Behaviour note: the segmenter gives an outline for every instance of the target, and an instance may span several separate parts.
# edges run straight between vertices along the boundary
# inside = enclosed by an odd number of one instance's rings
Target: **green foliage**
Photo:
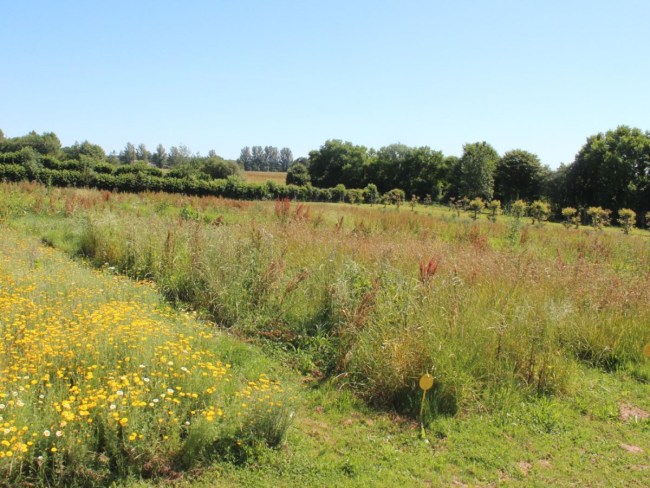
[[[312,183],[319,187],[332,187],[341,184],[357,188],[364,186],[364,168],[367,158],[367,149],[362,146],[357,146],[349,142],[344,142],[340,140],[329,140],[318,150],[309,152],[309,170]]]
[[[495,194],[506,202],[510,202],[519,199],[531,201],[540,198],[543,184],[545,178],[550,171],[546,168],[542,167],[540,160],[537,156],[529,152],[521,150],[514,150],[506,153],[501,157],[496,165],[494,180]]]
[[[291,185],[304,186],[308,184],[311,180],[308,169],[303,163],[297,163],[288,168],[286,179],[286,184]]]
[[[331,189],[333,201],[337,202],[341,202],[345,201],[346,195],[347,194],[346,187],[342,184],[338,184],[332,189]]]
[[[216,156],[209,157],[201,164],[200,171],[207,175],[213,179],[225,179],[231,176],[238,175],[241,173],[240,167],[234,162],[225,160]]]
[[[605,209],[599,207],[589,207],[587,210],[587,214],[590,218],[592,228],[593,227],[597,230],[601,230],[603,226],[607,226],[610,222],[611,210]]]
[[[396,205],[399,208],[406,198],[404,190],[397,188],[395,188],[384,194],[384,201],[388,204]]]
[[[533,224],[537,224],[540,225],[547,220],[551,212],[551,208],[548,202],[537,200],[531,203],[529,207],[529,214],[532,220]]]
[[[567,229],[573,225],[576,229],[579,228],[580,222],[581,220],[579,212],[575,208],[571,207],[564,207],[561,212],[564,219],[562,223]]]
[[[380,198],[380,194],[376,185],[371,183],[365,187],[363,191],[364,197],[364,202],[372,205],[379,202]]]
[[[349,189],[346,193],[346,197],[348,202],[354,204],[359,204],[363,202],[364,200],[364,191],[361,189]]]
[[[77,142],[71,146],[62,148],[62,152],[66,159],[70,159],[81,160],[81,156],[86,156],[96,160],[101,161],[105,159],[106,155],[102,147],[98,145],[90,143],[89,141],[84,141],[81,143]]]
[[[578,153],[574,162],[568,169],[567,178],[567,191],[574,202],[597,207],[619,209],[624,207],[633,209],[638,212],[647,211],[650,204],[650,133],[620,125],[617,129],[589,137],[586,143]]]
[[[438,191],[437,183],[446,179],[447,165],[443,154],[426,146],[417,148],[399,144],[393,144],[381,148],[371,157],[369,157],[366,172],[367,181],[376,184],[381,191],[386,191],[392,188],[403,188],[407,194],[416,194],[421,195]]]
[[[17,152],[24,148],[30,148],[40,155],[57,155],[61,149],[61,143],[57,136],[53,133],[44,133],[40,135],[33,131],[23,137],[7,138],[0,142],[0,153],[7,152]]]
[[[624,208],[618,211],[618,223],[621,225],[623,230],[626,235],[630,233],[630,231],[634,228],[636,219],[636,212],[630,209]]]
[[[458,176],[457,186],[460,195],[464,195],[470,198],[480,197],[486,200],[491,200],[493,195],[494,179],[494,174],[499,157],[497,152],[490,145],[485,142],[466,144],[463,148],[463,154],[458,162]]]
[[[489,212],[489,216],[488,217],[491,221],[496,222],[497,218],[497,217],[501,211],[501,202],[502,201],[494,199],[496,200],[492,200],[487,204],[487,208]]]
[[[476,197],[469,202],[468,207],[468,211],[472,213],[472,219],[475,220],[477,219],[479,214],[483,211],[485,207],[485,203],[482,198]]]
[[[517,200],[511,204],[510,211],[515,219],[521,219],[526,213],[528,206],[523,200]]]

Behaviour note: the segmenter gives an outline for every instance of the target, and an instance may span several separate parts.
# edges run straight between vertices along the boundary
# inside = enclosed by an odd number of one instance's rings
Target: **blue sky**
[[[2,1],[0,27],[3,67],[0,76],[0,128],[11,138],[31,131],[54,131],[66,146],[87,139],[109,150],[121,150],[126,142],[185,146],[204,155],[210,148],[226,158],[237,158],[243,145],[289,146],[298,157],[333,137],[376,148],[396,142],[414,146],[427,145],[448,154],[461,155],[463,143],[487,140],[501,153],[518,147],[535,153],[551,168],[572,160],[588,136],[624,124],[650,130],[650,28],[650,1],[587,1],[479,1],[340,0],[107,1]]]

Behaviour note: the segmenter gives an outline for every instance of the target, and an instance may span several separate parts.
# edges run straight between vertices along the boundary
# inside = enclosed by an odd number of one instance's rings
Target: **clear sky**
[[[205,155],[210,148],[226,158],[236,158],[244,145],[290,147],[297,158],[334,137],[375,148],[398,142],[414,146],[427,145],[448,154],[461,155],[463,143],[487,140],[501,153],[514,148],[528,149],[553,168],[572,160],[588,136],[624,124],[650,130],[650,0],[489,0],[360,0],[66,1],[0,0],[0,38],[2,66],[0,73],[0,127],[9,138],[32,131],[55,131],[65,146],[85,139],[117,152],[128,142],[170,146],[182,144]]]

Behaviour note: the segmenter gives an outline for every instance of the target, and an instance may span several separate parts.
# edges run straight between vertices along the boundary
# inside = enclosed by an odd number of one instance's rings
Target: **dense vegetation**
[[[102,428],[71,424],[89,437],[83,449],[67,443],[49,416],[15,417],[33,410],[6,409],[3,419],[38,435],[34,446],[10,437],[12,459],[26,448],[24,464],[2,458],[3,473],[64,485],[80,464],[88,467],[88,478],[107,479],[113,476],[169,476],[188,466],[232,461],[229,471],[252,455],[263,455],[236,476],[252,476],[256,468],[266,475],[325,485],[368,481],[367,459],[385,468],[387,480],[423,482],[433,476],[445,485],[455,481],[446,467],[450,461],[465,482],[526,476],[521,471],[552,461],[569,480],[580,479],[596,463],[590,485],[609,472],[607,480],[641,485],[631,463],[648,463],[644,453],[634,462],[625,449],[639,449],[648,430],[650,365],[644,357],[650,319],[648,231],[631,229],[629,233],[530,222],[520,214],[480,219],[483,210],[460,214],[461,209],[412,203],[410,209],[274,202],[253,202],[146,192],[138,194],[60,188],[26,183],[0,185],[0,223],[3,227],[3,272],[9,274],[3,328],[14,354],[5,355],[4,368],[22,367],[21,358],[32,358],[37,337],[56,348],[65,341],[76,344],[78,335],[112,346],[99,348],[105,359],[85,355],[74,365],[74,383],[64,374],[55,392],[65,396],[75,384],[74,422],[94,411],[93,423]],[[143,306],[129,309],[123,292],[113,289],[114,272],[149,282],[168,300],[241,339],[255,343],[312,387],[288,449],[278,454],[256,450],[256,440],[272,446],[284,439],[286,409],[267,419],[253,414],[250,422],[237,422],[250,402],[234,402],[238,386],[263,383],[259,375],[273,370],[264,360],[246,373],[250,353],[233,354],[218,333],[189,332],[192,324],[175,325],[171,312]],[[180,375],[189,383],[171,387],[179,401],[168,418],[142,415],[137,405],[120,405],[101,398],[96,386],[111,376],[117,353],[122,370],[131,375],[143,364],[162,364],[155,392],[168,395],[164,372]],[[350,393],[374,408],[417,419],[421,397],[416,380],[427,370],[436,378],[424,409],[424,421],[435,447],[440,478],[419,465],[428,466],[433,452],[414,440],[419,430],[379,414],[378,426],[342,423],[336,412],[355,418],[378,418],[355,400],[328,393],[329,388]],[[177,332],[196,337],[191,349],[233,366],[233,386],[207,392],[198,360],[186,379],[179,359],[171,366],[160,363],[158,343],[166,345],[168,362],[180,339]],[[20,232],[35,235],[42,243],[84,258],[108,275],[91,288],[88,278],[60,274],[69,264],[58,262],[49,249],[19,243]],[[31,409],[37,408],[39,390],[27,388],[23,374],[5,377],[21,384],[5,386],[5,396],[26,387],[19,400]],[[605,452],[621,469],[582,459],[575,442],[589,452]],[[348,436],[333,469],[325,435]],[[130,341],[135,330],[153,345],[136,354]],[[198,405],[177,392],[198,392],[202,384]],[[135,403],[144,394],[128,375]],[[40,319],[35,307],[44,311],[48,328],[39,330]],[[394,450],[386,439],[395,435],[405,438]],[[113,420],[111,405],[130,411]],[[220,406],[224,416],[208,415],[209,405]],[[533,444],[541,451],[521,453],[521,445]],[[110,388],[126,392],[119,377]],[[603,430],[612,438],[613,446],[601,440]],[[88,293],[73,293],[76,285],[91,289]],[[57,332],[56,323],[65,319],[67,329]],[[618,396],[602,395],[601,383]],[[541,203],[533,208],[536,216],[546,210]],[[203,431],[208,416],[216,427]],[[560,448],[567,459],[548,454]],[[512,465],[501,473],[504,458]]]
[[[546,218],[559,221],[567,218],[564,209],[574,209],[574,221],[594,224],[592,208],[599,208],[609,215],[600,222],[624,225],[621,220],[643,227],[649,220],[646,216],[650,210],[650,133],[620,125],[616,130],[589,137],[572,162],[553,171],[541,163],[536,155],[520,149],[509,151],[501,156],[486,142],[466,144],[460,158],[445,155],[428,147],[417,148],[394,144],[375,150],[337,140],[328,140],[317,150],[311,151],[308,158],[294,160],[290,149],[258,146],[244,147],[238,161],[227,161],[212,151],[205,157],[193,155],[186,146],[172,147],[168,153],[161,144],[152,154],[141,144],[137,147],[130,143],[117,155],[106,156],[102,148],[87,141],[63,148],[54,133],[35,134],[12,138],[0,138],[0,180],[17,181],[28,179],[59,186],[72,186],[125,191],[160,191],[198,195],[209,195],[243,199],[271,199],[286,198],[304,201],[391,203],[413,200],[424,202],[453,202],[468,211],[470,202],[476,198],[510,212],[515,201],[544,202],[549,206]],[[241,170],[287,171],[287,186],[270,183],[246,183],[240,178]],[[526,212],[533,213],[531,205]]]

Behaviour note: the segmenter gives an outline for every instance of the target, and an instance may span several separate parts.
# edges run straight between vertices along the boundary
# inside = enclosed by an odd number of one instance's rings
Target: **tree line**
[[[650,211],[650,132],[624,126],[615,129],[589,137],[572,162],[553,170],[542,164],[537,155],[521,149],[510,150],[500,156],[488,142],[465,143],[461,157],[449,156],[428,147],[411,147],[401,144],[394,144],[375,150],[339,140],[328,140],[317,150],[310,151],[308,158],[290,169],[290,173],[299,173],[301,181],[320,187],[342,184],[347,187],[361,188],[373,183],[382,194],[396,188],[404,190],[407,199],[415,198],[443,202],[465,198],[470,200],[480,198],[487,202],[497,200],[507,207],[517,200],[548,202],[559,218],[562,208],[573,207],[585,214],[590,207],[600,207],[614,211],[625,208],[634,209],[639,216]]]
[[[185,146],[171,147],[168,152],[161,144],[151,153],[144,144],[128,143],[120,153],[107,155],[100,146],[86,141],[63,147],[53,132],[39,134],[32,132],[22,137],[6,138],[0,130],[0,162],[4,179],[28,178],[43,180],[43,174],[54,171],[76,172],[60,180],[74,180],[76,185],[88,184],[90,176],[99,174],[117,176],[124,174],[140,175],[141,180],[146,177],[209,182],[213,180],[237,179],[242,171],[287,171],[287,185],[307,188],[299,191],[301,198],[328,201],[378,201],[382,193],[391,201],[403,199],[445,203],[480,199],[486,203],[497,201],[508,209],[516,200],[546,202],[557,219],[562,219],[562,209],[574,208],[578,216],[586,217],[590,208],[601,208],[616,212],[625,208],[634,210],[641,219],[650,209],[650,133],[625,126],[589,137],[572,162],[553,170],[543,164],[535,154],[521,149],[510,150],[501,155],[487,142],[466,143],[460,157],[446,155],[427,146],[411,147],[401,144],[391,144],[377,150],[339,140],[328,140],[318,149],[310,151],[307,158],[294,159],[290,149],[270,146],[244,147],[237,161],[224,159],[211,150],[206,157],[193,153]],[[176,182],[171,187],[179,189],[193,186]],[[265,196],[269,198],[280,193],[274,188]]]

